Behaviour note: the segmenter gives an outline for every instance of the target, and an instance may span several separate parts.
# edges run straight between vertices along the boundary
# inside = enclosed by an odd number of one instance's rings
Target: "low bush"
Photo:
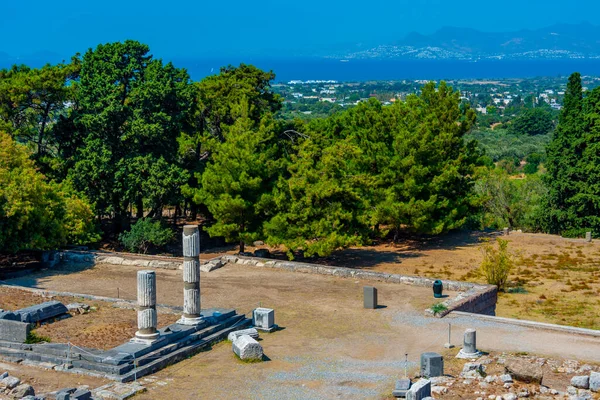
[[[160,248],[171,242],[174,238],[174,233],[170,228],[164,227],[160,221],[147,218],[141,218],[131,227],[130,231],[122,233],[119,237],[119,240],[126,249],[131,252],[146,254],[151,247]]]
[[[497,240],[498,248],[494,247],[492,243],[489,242],[483,243],[482,250],[484,258],[480,266],[480,272],[486,279],[488,284],[491,284],[497,286],[499,290],[504,290],[510,273],[514,267],[515,263],[514,255],[508,250],[508,241],[498,238]]]

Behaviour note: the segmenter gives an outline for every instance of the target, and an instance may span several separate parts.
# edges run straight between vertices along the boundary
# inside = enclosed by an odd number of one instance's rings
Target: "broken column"
[[[200,286],[200,262],[199,258],[200,250],[200,238],[198,226],[194,225],[186,225],[183,229],[183,247],[184,263],[183,267],[184,295],[183,315],[177,323],[187,325],[196,325],[204,321],[201,315]]]
[[[149,340],[156,340],[159,336],[157,329],[156,294],[156,276],[155,271],[149,270],[138,271],[137,278],[138,312],[138,330],[135,335],[136,339]]]
[[[476,347],[476,330],[472,329],[467,329],[464,334],[464,338],[463,347],[460,351],[457,357],[462,358],[475,358],[480,356],[481,354]]]

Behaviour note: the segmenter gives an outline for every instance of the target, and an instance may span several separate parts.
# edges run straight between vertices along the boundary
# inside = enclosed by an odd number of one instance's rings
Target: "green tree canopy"
[[[575,73],[570,76],[564,100],[564,105],[559,118],[559,123],[554,132],[553,138],[547,149],[547,156],[545,181],[548,188],[548,193],[545,200],[546,204],[543,218],[544,224],[544,230],[553,233],[563,233],[580,229],[577,219],[578,212],[572,201],[578,190],[581,171],[580,169],[585,126],[583,111],[583,93],[580,73]]]
[[[99,239],[94,227],[92,209],[86,201],[75,194],[66,182],[60,185],[47,181],[43,175],[36,170],[28,152],[24,146],[18,144],[7,134],[0,132],[0,251],[15,252],[22,249],[49,249],[68,244],[86,244]]]
[[[134,204],[140,218],[145,207],[152,209],[151,214],[160,216],[162,207],[166,204],[180,202],[180,186],[187,182],[187,173],[178,166],[178,137],[188,126],[194,94],[187,72],[151,57],[147,46],[134,41],[127,41],[123,43],[111,43],[89,50],[83,57],[79,82],[76,87],[76,110],[73,114],[72,131],[66,123],[67,135],[72,135],[73,163],[69,175],[78,189],[84,192],[94,203],[100,215],[111,215],[115,217],[117,232],[125,227],[128,206]]]
[[[236,107],[232,107],[232,112],[237,116],[233,125],[223,127],[223,142],[213,137],[206,145],[211,152],[211,157],[203,173],[196,175],[202,182],[194,197],[195,202],[205,204],[215,222],[206,229],[211,236],[223,236],[228,242],[236,241],[240,243],[240,251],[244,252],[244,243],[256,240],[262,236],[263,224],[272,213],[272,190],[275,180],[282,168],[282,159],[278,157],[279,153],[273,119],[266,113],[258,125],[250,117],[250,107],[246,99],[242,98]]]
[[[73,92],[72,81],[77,78],[80,66],[78,60],[75,56],[70,64],[47,65],[36,70],[23,65],[15,66],[8,70],[0,70],[0,128],[7,132],[20,141],[28,144],[35,153],[35,157],[40,160],[49,152],[53,152],[57,142],[51,133],[53,127],[60,117],[67,114],[69,103],[73,98]]]
[[[554,128],[553,114],[550,111],[542,108],[527,108],[521,112],[519,116],[515,118],[509,126],[509,133],[513,134],[530,135],[544,135],[550,133]]]
[[[289,179],[280,178],[275,194],[278,213],[266,226],[268,241],[273,244],[284,244],[291,252],[299,250],[307,254],[327,255],[336,248],[365,243],[378,227],[410,230],[428,233],[439,233],[460,227],[476,203],[471,190],[474,170],[479,156],[474,143],[466,143],[462,137],[472,128],[476,114],[467,107],[461,107],[459,95],[444,83],[437,87],[431,83],[424,87],[420,96],[413,95],[389,107],[384,107],[375,99],[322,121],[313,121],[306,132],[309,138],[301,142],[288,168]]]

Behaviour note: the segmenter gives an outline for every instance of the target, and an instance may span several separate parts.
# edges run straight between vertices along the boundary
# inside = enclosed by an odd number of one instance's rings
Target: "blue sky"
[[[69,4],[44,0],[13,1],[3,0],[0,16],[0,51],[19,56],[41,51],[49,51],[65,56],[84,51],[97,44],[128,39],[135,39],[149,44],[153,54],[164,58],[188,56],[208,58],[231,54],[247,54],[266,56],[275,54],[286,55],[314,50],[334,48],[359,43],[367,45],[392,42],[412,31],[430,33],[444,26],[467,27],[490,31],[501,31],[543,27],[556,23],[577,23],[585,20],[594,24],[600,24],[600,2],[593,0],[505,0],[501,1],[403,0],[373,0],[367,1],[345,0],[260,1],[244,0],[217,1],[111,0],[83,0]]]

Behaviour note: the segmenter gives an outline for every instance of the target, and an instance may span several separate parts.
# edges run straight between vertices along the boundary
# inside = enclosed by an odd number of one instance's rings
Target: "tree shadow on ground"
[[[80,263],[72,264],[68,264],[59,264],[52,268],[40,269],[35,271],[28,275],[2,280],[0,283],[12,285],[23,286],[33,288],[38,288],[43,289],[37,285],[46,278],[59,275],[65,275],[76,274],[94,267],[93,263]]]
[[[370,246],[359,247],[335,251],[331,256],[319,258],[315,257],[306,258],[298,257],[294,261],[361,269],[368,269],[384,264],[402,263],[403,259],[423,257],[425,251],[436,250],[452,250],[479,245],[482,240],[496,238],[501,232],[491,231],[458,231],[436,236],[428,235],[421,235],[404,232],[395,244],[389,237]],[[274,253],[274,258],[285,259],[285,253]]]

